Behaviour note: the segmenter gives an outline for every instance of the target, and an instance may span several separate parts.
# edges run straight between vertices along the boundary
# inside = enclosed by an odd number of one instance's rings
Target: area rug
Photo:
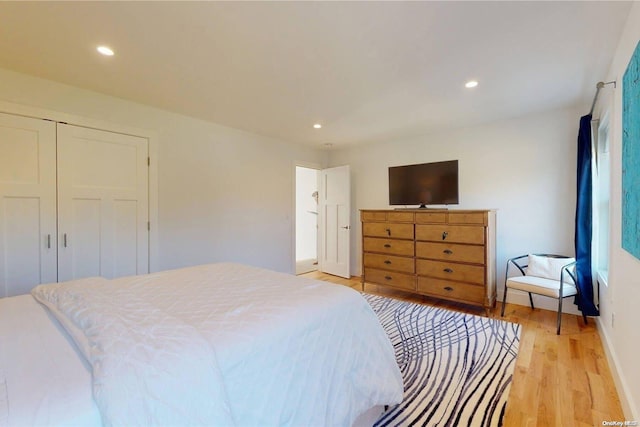
[[[520,335],[520,325],[495,319],[478,316],[367,294],[363,294],[378,316],[394,347],[396,358],[404,380],[404,400],[398,405],[390,407],[374,426],[501,426],[516,359]]]

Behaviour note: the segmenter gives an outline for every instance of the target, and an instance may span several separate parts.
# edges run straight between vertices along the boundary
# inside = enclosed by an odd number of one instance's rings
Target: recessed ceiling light
[[[112,56],[114,55],[114,51],[108,47],[106,46],[98,46],[97,49],[98,52],[103,55],[108,56]]]
[[[317,123],[312,126],[316,129],[320,129],[322,126],[321,124]]]
[[[479,81],[471,80],[467,82],[465,84],[466,89],[467,88],[473,88],[477,86]]]

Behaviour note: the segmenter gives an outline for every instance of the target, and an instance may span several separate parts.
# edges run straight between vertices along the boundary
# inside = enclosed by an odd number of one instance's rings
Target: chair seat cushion
[[[560,282],[555,280],[532,276],[518,276],[516,277],[512,277],[507,280],[506,285],[509,288],[543,295],[555,298],[559,298]],[[563,297],[571,296],[577,293],[576,287],[572,284],[564,283],[563,290]]]

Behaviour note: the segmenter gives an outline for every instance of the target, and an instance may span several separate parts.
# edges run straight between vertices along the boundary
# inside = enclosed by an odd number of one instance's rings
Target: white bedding
[[[7,298],[0,298],[0,426],[78,426],[89,427],[101,425],[100,415],[92,397],[90,368],[84,362],[55,320],[50,318],[45,309],[29,295]]]
[[[122,425],[140,424],[189,425],[325,425],[350,426],[359,415],[374,406],[398,403],[402,398],[402,381],[389,340],[370,307],[358,293],[347,288],[235,264],[214,264],[108,281],[92,280],[39,286],[33,294],[59,317],[83,350],[93,370],[93,393],[105,424]]]

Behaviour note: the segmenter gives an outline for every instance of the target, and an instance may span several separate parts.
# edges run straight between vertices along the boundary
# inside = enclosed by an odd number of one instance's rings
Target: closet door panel
[[[48,121],[0,113],[0,297],[19,295],[27,293],[37,284],[57,281],[56,250],[56,146],[55,123]]]
[[[41,249],[39,228],[40,210],[39,198],[17,197],[8,197],[3,200],[4,233],[5,240],[8,244],[6,253],[3,260],[5,265],[5,282],[8,287],[7,296],[17,295],[29,293],[34,285],[41,283],[40,254]]]
[[[136,250],[137,228],[136,223],[138,204],[136,201],[126,200],[117,200],[114,204],[114,223],[113,221],[115,239],[114,244],[114,263],[113,268],[116,276],[122,276],[132,275],[136,274],[137,268],[136,262],[137,257]]]
[[[58,150],[59,232],[62,238],[67,237],[67,245],[62,242],[59,258],[59,275],[61,281],[96,275],[111,278],[148,272],[148,192],[147,139],[68,125],[58,124]]]
[[[98,199],[76,198],[71,201],[71,212],[72,216],[68,233],[64,233],[63,238],[63,244],[62,253],[71,258],[73,278],[100,276],[102,273],[101,256],[101,201]]]

